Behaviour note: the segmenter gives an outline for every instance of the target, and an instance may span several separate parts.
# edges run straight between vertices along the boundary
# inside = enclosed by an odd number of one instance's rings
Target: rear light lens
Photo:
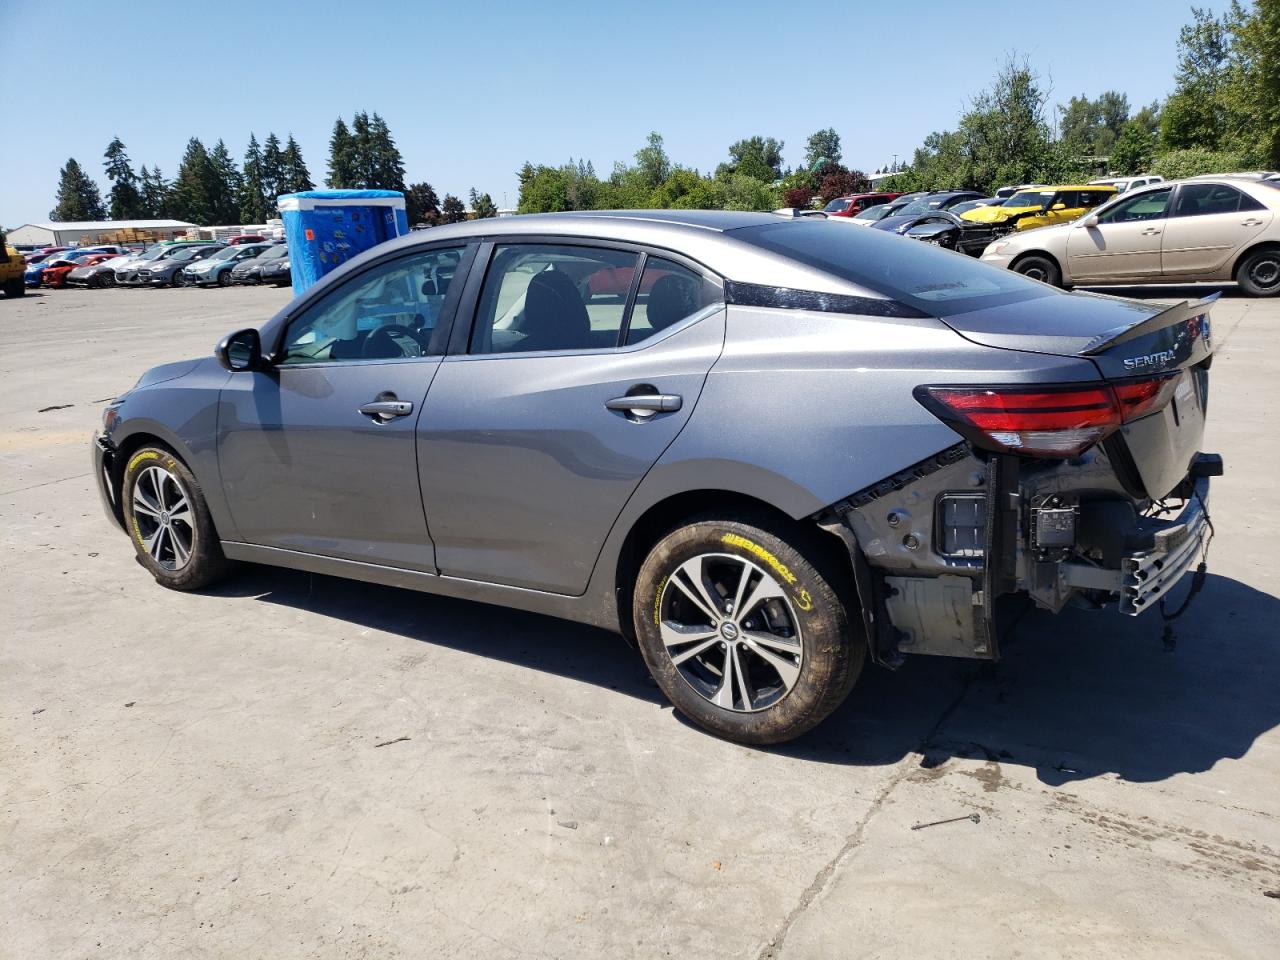
[[[1177,374],[1155,378],[1109,383],[1032,386],[982,387],[966,386],[917,386],[915,396],[925,407],[976,445],[985,449],[1043,457],[1068,458],[1079,455],[1127,423],[1158,410],[1171,399]]]

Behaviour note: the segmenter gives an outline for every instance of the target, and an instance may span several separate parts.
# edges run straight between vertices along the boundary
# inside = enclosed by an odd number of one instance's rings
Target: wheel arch
[[[818,564],[837,575],[839,582],[833,585],[847,604],[856,597],[852,561],[841,540],[808,518],[797,519],[768,501],[746,493],[726,489],[700,488],[675,493],[652,504],[639,515],[628,529],[615,558],[613,584],[617,607],[617,617],[624,636],[634,643],[631,613],[636,575],[653,546],[668,533],[694,517],[720,512],[727,517],[763,520],[776,530],[789,535],[797,548],[815,551]]]
[[[1011,271],[1015,270],[1018,264],[1031,257],[1040,257],[1048,260],[1056,266],[1059,272],[1059,276],[1065,281],[1066,277],[1062,261],[1055,255],[1046,250],[1038,249],[1034,249],[1021,252],[1010,262],[1009,267]]]
[[[1236,256],[1231,265],[1230,275],[1233,280],[1236,278],[1239,268],[1246,259],[1256,253],[1266,250],[1280,250],[1280,240],[1270,239],[1265,239],[1256,242],[1247,247]]]

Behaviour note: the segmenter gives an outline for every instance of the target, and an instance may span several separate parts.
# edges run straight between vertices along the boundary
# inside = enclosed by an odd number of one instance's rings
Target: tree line
[[[95,180],[72,157],[61,170],[51,221],[174,219],[200,224],[259,224],[275,216],[277,196],[316,188],[293,134],[283,144],[273,131],[260,143],[252,131],[243,161],[237,164],[222,138],[210,149],[194,136],[188,142],[173,181],[167,180],[158,164],[135,171],[124,144],[117,135],[104,151],[104,172],[110,186],[105,200]],[[404,159],[385,120],[376,113],[355,112],[350,125],[340,116],[335,123],[331,139],[326,185],[332,189],[384,189],[404,192],[410,224],[436,224],[466,220],[468,210],[459,198],[448,193],[442,201],[428,182],[406,184]],[[497,216],[497,209],[490,196],[473,188],[469,194],[474,217]]]

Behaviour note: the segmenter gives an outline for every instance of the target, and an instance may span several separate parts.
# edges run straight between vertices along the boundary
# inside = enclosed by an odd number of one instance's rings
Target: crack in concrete
[[[791,909],[774,935],[757,956],[757,960],[777,960],[780,956],[787,936],[794,925],[833,880],[837,871],[862,843],[868,825],[900,783],[908,777],[943,726],[957,710],[978,678],[978,672],[974,671],[965,680],[956,696],[941,713],[916,750],[899,761],[897,768],[877,794],[874,800],[839,850],[818,872],[801,894],[797,904]]]

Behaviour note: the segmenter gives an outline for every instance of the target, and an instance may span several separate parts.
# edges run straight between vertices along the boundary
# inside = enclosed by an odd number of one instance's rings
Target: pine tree
[[[405,169],[402,155],[395,142],[384,119],[375,112],[369,122],[369,151],[368,162],[370,173],[369,182],[365,185],[371,189],[397,190],[403,192],[406,188],[404,177]]]
[[[439,198],[432,186],[426,182],[419,182],[408,186],[405,192],[407,212],[410,226],[425,223],[434,226],[440,222],[441,214],[439,207]]]
[[[171,214],[169,194],[171,188],[158,166],[149,172],[144,164],[140,171],[140,187],[142,215],[151,219],[169,218]]]
[[[374,176],[372,135],[370,121],[367,113],[361,111],[354,114],[351,130],[352,147],[351,151],[352,165],[352,178],[351,187],[357,189],[369,189],[373,184]]]
[[[497,209],[491,197],[488,193],[479,194],[473,186],[469,194],[471,208],[475,219],[485,219],[497,216]]]
[[[113,182],[109,194],[109,214],[112,219],[119,220],[136,219],[142,215],[142,201],[138,178],[133,171],[123,143],[117,135],[110,143],[104,154],[105,161],[104,166],[107,177]]]
[[[279,139],[275,133],[271,131],[264,142],[262,158],[261,175],[266,198],[269,206],[274,205],[277,197],[287,191],[283,189],[285,178],[283,162],[283,155]]]
[[[447,194],[441,206],[442,217],[443,223],[457,223],[466,220],[466,208],[458,198],[450,194]]]
[[[214,206],[212,166],[208,152],[199,139],[192,137],[189,141],[170,192],[169,205],[174,217],[201,225],[210,225],[218,222]]]
[[[264,223],[271,215],[271,208],[266,198],[262,176],[262,152],[255,134],[251,133],[250,139],[243,163],[243,171],[239,195],[239,210],[241,222],[248,224]]]
[[[220,138],[209,155],[210,165],[208,172],[211,208],[215,222],[222,224],[240,224],[239,198],[242,190],[243,177],[223,140]],[[257,223],[263,221],[251,221]]]
[[[313,190],[314,186],[298,145],[290,132],[282,157],[283,180],[281,193],[292,193]]]
[[[354,140],[343,118],[339,117],[336,121],[330,141],[330,156],[326,184],[332,189],[348,189],[355,187],[354,151],[355,145]]]
[[[55,206],[49,215],[51,220],[58,222],[103,220],[105,214],[98,186],[87,176],[74,158],[70,158],[61,171]]]

